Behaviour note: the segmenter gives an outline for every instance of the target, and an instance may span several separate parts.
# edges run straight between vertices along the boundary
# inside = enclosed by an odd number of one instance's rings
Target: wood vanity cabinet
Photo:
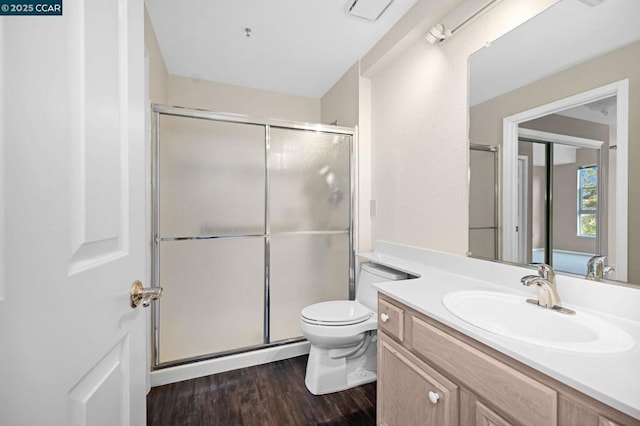
[[[388,425],[428,425],[451,426],[458,425],[458,387],[452,382],[440,374],[389,338],[383,335],[378,345],[379,357],[379,368],[378,383],[384,394],[384,398],[379,398],[377,406],[379,424]]]
[[[626,425],[640,426],[640,422],[553,379],[418,312],[381,293],[378,304],[378,357],[377,424],[389,426],[433,425],[438,426],[501,426],[516,425],[539,426],[609,426]]]

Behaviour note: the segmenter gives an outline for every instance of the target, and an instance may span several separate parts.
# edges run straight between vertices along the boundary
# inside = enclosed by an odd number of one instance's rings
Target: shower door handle
[[[148,307],[152,301],[160,298],[163,290],[162,287],[153,287],[145,288],[140,281],[136,280],[132,285],[130,291],[130,306],[133,308],[137,308],[141,303],[143,307]]]

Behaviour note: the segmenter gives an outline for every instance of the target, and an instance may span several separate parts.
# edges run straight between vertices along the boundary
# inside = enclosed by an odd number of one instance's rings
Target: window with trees
[[[577,235],[581,237],[597,237],[598,194],[598,169],[596,165],[591,165],[578,168],[577,173],[578,190],[577,199]]]

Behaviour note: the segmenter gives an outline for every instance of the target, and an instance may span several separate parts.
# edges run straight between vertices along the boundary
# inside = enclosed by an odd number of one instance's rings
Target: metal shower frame
[[[356,153],[354,148],[357,143],[357,132],[355,128],[252,117],[247,115],[211,112],[206,110],[194,109],[156,104],[152,104],[151,173],[151,279],[153,287],[159,287],[159,245],[161,241],[239,238],[264,238],[264,293],[263,340],[262,344],[217,353],[207,354],[161,363],[159,357],[160,340],[159,331],[160,314],[159,301],[152,303],[151,322],[151,352],[152,370],[156,370],[276,346],[302,341],[305,338],[295,338],[274,342],[270,342],[270,239],[272,235],[270,228],[270,184],[269,180],[270,142],[270,129],[275,128],[310,131],[351,136],[349,147],[349,228],[344,231],[306,231],[286,232],[281,234],[300,234],[315,235],[348,234],[349,242],[349,299],[355,298],[355,256],[354,221],[356,208],[355,199]],[[160,136],[159,121],[161,114],[165,115],[190,118],[196,118],[214,121],[265,126],[265,225],[263,234],[217,235],[190,237],[160,237],[159,228],[160,219],[159,206],[159,144]]]

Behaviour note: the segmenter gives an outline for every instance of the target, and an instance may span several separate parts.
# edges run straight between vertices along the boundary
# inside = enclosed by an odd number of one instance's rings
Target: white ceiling
[[[355,62],[366,54],[375,44],[414,4],[417,0],[394,0],[377,22],[370,22],[347,15],[348,0],[192,0],[188,2],[172,0],[146,0],[147,7],[169,74],[202,79],[236,85],[317,98],[323,96]],[[250,37],[246,37],[246,27],[251,28]]]
[[[615,49],[631,43],[640,40],[640,0],[608,0],[597,6],[591,7],[578,0],[561,0],[561,1],[474,54],[470,57],[470,105],[475,105],[566,69]]]
[[[608,125],[614,125],[617,121],[617,113],[616,96],[606,99],[600,100],[587,104],[576,107],[559,112],[558,114],[566,116]]]

